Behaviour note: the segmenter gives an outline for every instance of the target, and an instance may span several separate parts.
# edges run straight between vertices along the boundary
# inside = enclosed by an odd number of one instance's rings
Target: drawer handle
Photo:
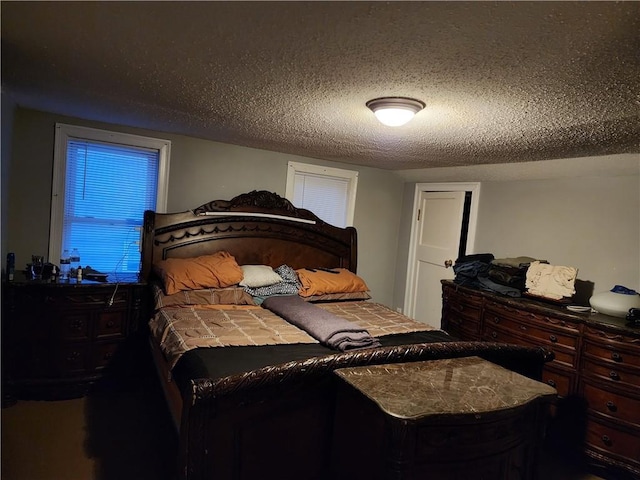
[[[112,320],[109,320],[106,324],[107,328],[113,328],[115,324],[116,323]]]
[[[611,446],[613,443],[611,439],[608,435],[604,435],[601,437],[603,442],[606,446]]]
[[[74,351],[66,357],[67,362],[73,362],[77,361],[80,356],[79,352],[75,351]]]
[[[527,331],[527,327],[524,325],[520,325],[519,328],[523,331]]]
[[[552,379],[550,379],[547,381],[548,385],[549,385],[555,388],[556,388],[556,382]]]
[[[113,356],[113,352],[106,352],[108,353],[104,354],[103,359],[106,360],[110,360]]]
[[[553,334],[549,336],[550,341],[554,343],[556,343],[558,340],[558,338],[554,335]]]
[[[612,412],[616,412],[617,410],[617,406],[611,401],[607,401],[606,404],[607,409]]]
[[[618,373],[614,371],[612,371],[609,373],[609,377],[613,380],[620,380],[620,377]]]
[[[83,322],[79,320],[74,320],[70,325],[70,329],[74,331],[81,331],[83,323]]]
[[[618,353],[615,352],[611,354],[611,358],[615,361],[617,362],[621,362],[622,360],[622,356]]]
[[[499,324],[501,320],[499,317],[494,317],[493,319],[494,323]]]
[[[498,333],[495,331],[494,330],[491,334],[492,338],[496,339],[498,337]]]

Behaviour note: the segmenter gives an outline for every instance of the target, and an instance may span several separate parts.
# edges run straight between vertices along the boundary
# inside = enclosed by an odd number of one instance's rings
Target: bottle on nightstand
[[[64,281],[69,280],[70,266],[70,255],[68,249],[65,249],[60,259],[60,279]]]

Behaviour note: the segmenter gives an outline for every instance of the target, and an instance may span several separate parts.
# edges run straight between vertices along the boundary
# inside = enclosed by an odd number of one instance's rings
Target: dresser
[[[134,279],[118,283],[71,280],[59,283],[29,280],[17,276],[15,281],[2,283],[2,325],[3,395],[5,402],[11,398],[48,399],[72,398],[84,395],[92,384],[119,365],[126,363],[127,348],[138,329],[145,305],[146,286]]]
[[[336,409],[331,469],[333,480],[363,478],[381,480],[427,479],[446,480],[473,478],[479,480],[537,480],[537,468],[550,403],[556,399],[555,389],[477,357],[465,357],[418,362],[346,368],[334,371],[340,380]]]
[[[598,314],[571,312],[563,306],[527,298],[513,298],[457,285],[452,281],[443,279],[443,301],[442,328],[460,339],[501,342],[532,346],[542,346],[552,351],[556,358],[544,366],[543,381],[556,388],[562,400],[554,413],[555,429],[554,446],[582,456],[595,468],[604,468],[604,474],[598,470],[598,475],[606,476],[609,471],[612,479],[625,478],[640,478],[640,328],[628,326],[625,319]]]

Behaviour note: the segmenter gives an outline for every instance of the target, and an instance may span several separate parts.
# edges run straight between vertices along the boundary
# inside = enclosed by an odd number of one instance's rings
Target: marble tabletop
[[[551,400],[556,397],[556,390],[548,385],[528,378],[478,357],[465,357],[460,358],[345,368],[334,371],[340,378],[357,389],[378,405],[386,413],[391,416],[404,419],[417,419],[432,415],[463,414],[480,414],[488,412],[513,408],[523,405],[539,397]]]

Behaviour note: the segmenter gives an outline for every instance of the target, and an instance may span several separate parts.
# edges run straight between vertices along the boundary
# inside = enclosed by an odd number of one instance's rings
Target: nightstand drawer
[[[95,336],[96,338],[119,337],[123,337],[125,333],[125,316],[126,312],[122,311],[107,311],[99,313],[97,321]]]
[[[90,367],[90,352],[89,345],[80,344],[76,345],[70,345],[58,348],[53,355],[55,368],[57,373],[63,376],[76,374],[86,372]]]
[[[62,340],[85,340],[90,338],[91,322],[91,316],[90,312],[79,312],[66,315],[59,319],[60,336]]]
[[[115,355],[120,345],[119,343],[107,343],[105,344],[99,344],[94,346],[92,356],[93,354],[93,360],[92,364],[94,368],[101,369],[108,365]]]

